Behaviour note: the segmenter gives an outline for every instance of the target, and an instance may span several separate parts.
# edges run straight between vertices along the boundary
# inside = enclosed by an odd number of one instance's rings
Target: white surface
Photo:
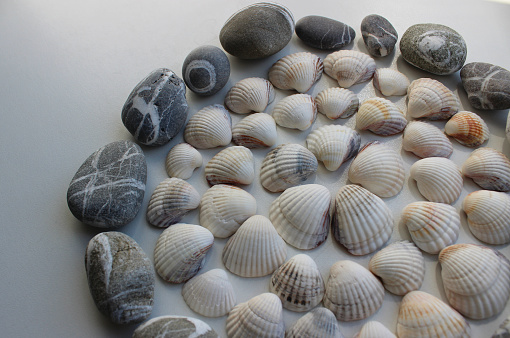
[[[4,0],[0,5],[0,96],[2,105],[0,183],[0,213],[2,220],[0,267],[2,303],[0,318],[1,335],[5,337],[113,337],[130,336],[135,326],[120,327],[112,324],[96,309],[88,289],[84,265],[85,246],[98,231],[82,224],[73,218],[66,205],[66,191],[71,178],[84,160],[94,151],[105,144],[119,139],[132,139],[120,120],[121,109],[132,88],[153,69],[166,66],[181,75],[182,61],[193,48],[206,44],[220,46],[217,35],[228,17],[251,1],[68,1]],[[375,13],[385,16],[401,35],[412,24],[430,22],[449,25],[463,35],[469,48],[467,62],[485,61],[510,69],[508,35],[510,28],[510,6],[492,2],[470,1],[340,1],[336,0],[296,1],[282,1],[292,11],[296,20],[308,15],[324,15],[351,25],[357,32],[355,43],[346,48],[366,51],[361,37],[360,22],[367,15]],[[135,220],[120,230],[136,239],[151,259],[155,243],[162,230],[150,226],[145,219],[145,211],[152,192],[165,177],[164,160],[169,149],[182,140],[182,133],[168,144],[159,148],[144,148],[148,163],[148,181],[143,206]],[[284,55],[305,50],[324,57],[328,54],[308,48],[295,36],[284,50],[266,60],[242,61],[230,56],[232,71],[228,85],[213,97],[201,98],[188,91],[189,115],[207,105],[222,102],[226,91],[236,82],[251,75],[265,77],[271,64]],[[181,285],[170,285],[157,278],[154,309],[151,317],[171,314],[193,316],[206,321],[223,337],[226,317],[209,320],[193,313],[181,299]],[[473,111],[461,86],[459,75],[439,77],[415,69],[396,54],[375,61],[379,67],[396,67],[410,78],[431,77],[439,79],[458,94],[465,109]],[[322,246],[306,253],[316,260],[325,280],[330,266],[337,260],[352,259],[367,267],[370,256],[352,257],[329,237]],[[410,236],[399,222],[401,209],[410,202],[422,199],[413,181],[407,180],[403,191],[395,197],[385,200],[395,215],[395,230],[390,242]],[[492,135],[486,146],[493,147],[510,156],[510,146],[504,135],[507,111],[477,112],[488,122]],[[268,289],[269,277],[246,279],[229,274],[240,303]],[[378,320],[395,333],[400,297],[386,292],[383,308],[367,320]],[[427,274],[422,289],[444,299],[437,256],[425,255]],[[331,174],[320,163],[318,173],[309,182],[325,184],[333,195],[346,181],[347,164]],[[509,304],[499,316],[483,321],[469,321],[475,337],[489,336],[510,313]],[[309,131],[332,122],[319,115],[316,122],[308,131],[301,132],[278,128],[278,143],[291,142],[302,144]],[[266,192],[258,181],[244,188],[258,198],[258,213],[267,216],[270,203],[279,195]],[[222,266],[220,253],[227,240],[216,240],[203,271]],[[401,135],[384,138],[363,131],[362,142],[378,139],[400,149]],[[189,180],[202,195],[208,189],[202,166]],[[451,158],[460,166],[472,150],[453,141],[455,150]],[[371,82],[352,87],[362,100],[376,95]],[[352,336],[366,320],[339,324],[345,337]],[[479,243],[470,233],[461,211],[462,225],[459,242]],[[336,85],[332,79],[323,74],[322,80],[308,92],[314,96],[324,88]],[[461,198],[454,205],[460,212],[462,199],[470,192],[480,189],[466,178]],[[289,326],[303,315],[284,310],[285,325]],[[262,158],[268,149],[254,150],[257,175]],[[418,158],[402,151],[407,171]],[[185,217],[183,222],[198,223],[197,209]],[[205,164],[219,148],[202,152]],[[355,118],[333,122],[353,127]],[[392,100],[405,109],[404,98],[395,96]],[[277,90],[277,97],[272,106],[289,93]],[[496,247],[510,258],[510,246]],[[300,252],[288,246],[288,258]],[[441,129],[445,122],[435,122]],[[242,116],[233,115],[236,123]]]

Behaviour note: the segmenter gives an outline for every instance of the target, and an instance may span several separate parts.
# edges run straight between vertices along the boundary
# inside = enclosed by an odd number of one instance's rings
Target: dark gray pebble
[[[469,102],[474,108],[486,110],[500,110],[510,108],[510,72],[504,68],[488,63],[478,62],[474,62],[465,65],[461,70],[460,74],[463,86],[467,93]]]
[[[363,39],[368,51],[372,56],[379,57],[383,57],[392,53],[398,39],[398,35],[397,32],[391,23],[385,18],[379,15],[374,14],[366,16],[362,21],[361,28]]]
[[[355,32],[353,28],[343,23],[326,17],[318,16],[306,16],[299,20],[296,24],[295,32],[298,37],[306,44],[314,48],[317,48],[323,50],[337,50],[351,43],[355,37]]]
[[[161,316],[148,320],[147,322],[143,323],[134,331],[133,338],[152,338],[156,337],[161,338],[186,338],[190,337],[197,338],[214,338],[218,337],[217,333],[206,323],[196,318],[179,316]]]

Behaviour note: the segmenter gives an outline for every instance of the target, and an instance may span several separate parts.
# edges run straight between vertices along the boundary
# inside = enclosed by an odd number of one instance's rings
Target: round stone
[[[501,110],[510,108],[510,72],[504,68],[488,63],[478,62],[474,62],[465,65],[462,69],[460,73],[462,84],[468,95],[468,99],[470,103],[474,108],[486,110]]]
[[[366,16],[362,21],[361,28],[363,39],[368,51],[372,56],[379,57],[383,57],[392,53],[398,38],[397,32],[391,23],[386,18],[375,14]]]
[[[296,34],[303,42],[309,46],[323,50],[337,50],[351,43],[355,37],[355,32],[353,28],[341,22],[326,17],[313,15],[304,17],[297,22],[295,29]]]
[[[147,338],[151,337],[170,338],[187,338],[191,337],[198,338],[217,338],[218,334],[206,323],[198,319],[191,317],[177,316],[171,315],[173,316],[162,316],[151,319],[146,322],[141,324],[134,332],[132,338]]]

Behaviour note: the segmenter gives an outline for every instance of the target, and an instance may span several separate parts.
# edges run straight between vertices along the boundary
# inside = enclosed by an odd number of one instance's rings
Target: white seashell
[[[330,119],[334,120],[340,118],[347,118],[358,112],[359,100],[356,94],[349,90],[344,88],[331,87],[322,91],[316,96],[315,101],[317,106],[318,112],[325,115]]]
[[[317,55],[307,52],[300,52],[288,55],[280,59],[275,63],[271,67],[268,74],[269,81],[277,88],[285,90],[291,90],[293,89],[301,93],[305,93],[312,87],[314,83],[318,81],[322,75],[323,69],[323,62]]]
[[[371,253],[382,247],[387,242],[391,235],[393,230],[393,218],[391,210],[387,207],[384,201],[366,189],[357,185],[346,185],[340,188],[335,198],[335,208],[332,221],[332,232],[336,240],[345,247],[352,255],[363,255]]]
[[[383,98],[378,97],[374,98],[370,98],[362,103],[356,116],[356,128],[363,130],[369,130],[375,134],[385,136],[393,135],[403,131],[407,124],[407,120],[403,112],[392,102]]]
[[[255,215],[246,220],[232,237],[228,241],[223,250],[222,257],[223,264],[231,272],[242,277],[259,277],[268,275],[272,273],[285,261],[286,255],[286,246],[284,241],[278,234],[271,222],[263,216]]]
[[[243,114],[248,114],[254,112],[263,112],[270,103],[274,100],[275,94],[274,87],[268,80],[261,78],[255,78],[253,77],[244,79],[236,83],[227,93],[225,99],[225,106],[234,113]]]
[[[451,142],[439,128],[427,123],[419,121],[410,121],[404,130],[403,135],[402,149],[412,152],[417,156],[422,158],[431,157],[442,157],[449,158],[453,151],[453,146]]]
[[[448,119],[459,111],[460,107],[460,103],[456,95],[440,82],[436,80],[428,78],[420,78],[412,82],[408,89],[408,112],[411,117],[416,118],[423,118],[431,120],[439,120]]]
[[[384,288],[380,281],[367,269],[355,262],[346,260],[342,260],[335,263],[330,269],[329,278],[326,287],[325,295],[323,300],[324,306],[333,312],[338,320],[343,321],[353,321],[367,318],[376,312],[382,306],[384,295]]]
[[[418,189],[425,198],[430,201],[450,204],[456,201],[460,195],[463,185],[462,175],[454,162],[446,158],[438,157],[431,157],[422,159],[414,163],[410,169],[410,177],[417,182]]]
[[[294,256],[289,260],[278,268],[273,274],[270,281],[269,290],[280,298],[284,308],[292,311],[301,312],[307,311],[318,305],[322,300],[325,290],[324,282],[319,270],[314,260],[307,255],[303,254],[299,254]]]
[[[252,183],[255,177],[254,166],[254,160],[252,152],[248,148],[241,146],[232,146],[224,149],[218,153],[209,161],[205,167],[205,176],[209,184],[213,185],[218,184],[242,184],[247,185]]]
[[[307,94],[295,94],[286,97],[278,102],[274,108],[272,115],[276,123],[281,126],[286,128],[304,130],[308,129],[312,125],[316,118],[317,114],[317,108],[313,98]]]
[[[510,142],[510,111],[507,118],[506,131],[506,136],[508,141]]]
[[[232,130],[233,140],[235,144],[249,148],[270,147],[276,143],[277,135],[276,124],[272,116],[264,113],[256,113],[247,116],[237,123]]]
[[[373,337],[382,338],[396,338],[396,336],[387,328],[381,323],[376,321],[369,321],[363,325],[361,329],[353,338],[375,338]]]
[[[327,55],[324,61],[324,72],[334,79],[338,81],[340,87],[348,88],[355,84],[369,81],[372,77],[376,69],[375,61],[369,55],[353,50],[340,50]]]
[[[305,337],[310,338],[342,338],[344,337],[340,331],[336,317],[331,311],[323,307],[319,307],[312,310],[299,319],[293,326],[286,331],[286,338],[301,338]]]
[[[280,192],[290,187],[295,186],[305,180],[316,172],[318,167],[318,163],[316,157],[309,150],[298,144],[281,144],[269,152],[262,161],[260,172],[260,181],[263,187],[272,192]]]
[[[356,155],[359,149],[361,140],[359,133],[352,129],[341,125],[327,125],[319,128],[310,133],[306,139],[306,147],[315,155],[317,159],[323,162],[326,169],[333,171],[337,170],[342,164]]]
[[[496,331],[491,337],[492,338],[506,338],[510,337],[510,317],[509,317],[504,320]]]
[[[165,168],[167,173],[170,177],[174,177],[182,179],[187,179],[191,177],[195,169],[201,167],[203,163],[203,160],[201,155],[194,147],[187,143],[181,143],[176,145],[171,149],[167,155],[165,163]]]
[[[380,68],[375,71],[373,79],[373,83],[374,87],[378,89],[384,96],[402,96],[407,94],[407,90],[410,84],[410,82],[406,75],[394,69],[388,68]]]
[[[490,132],[485,122],[477,114],[466,111],[461,111],[451,117],[452,118],[445,124],[445,133],[464,145],[470,147],[477,147],[479,146],[489,139]]]
[[[228,145],[232,139],[232,124],[229,112],[221,105],[215,104],[202,109],[193,115],[188,122],[184,131],[184,138],[186,142],[199,149],[208,149]]]
[[[213,269],[202,274],[195,276],[183,285],[182,292],[183,299],[192,310],[201,315],[208,317],[220,317],[229,313],[236,303],[236,298],[233,287],[229,280],[226,272],[221,269]]]
[[[226,238],[230,236],[250,217],[256,214],[257,206],[256,200],[251,194],[240,188],[230,185],[218,184],[207,190],[202,197],[200,204],[200,225],[211,231],[216,238]]]
[[[369,191],[381,197],[391,197],[396,195],[402,190],[405,180],[405,175],[404,164],[401,156],[390,147],[376,141],[367,144],[361,149],[350,165],[348,173],[349,182],[360,184]]]
[[[462,166],[462,173],[473,180],[476,184],[485,189],[499,191],[510,191],[510,160],[500,151],[490,148],[485,147],[474,150]]]
[[[195,276],[205,263],[205,255],[212,246],[214,241],[214,237],[210,231],[198,225],[179,223],[168,228],[162,232],[157,241],[154,252],[154,263],[157,273],[166,281],[172,283],[183,283]]]
[[[219,337],[215,331],[206,323],[196,318],[181,316],[169,315],[167,316],[161,316],[152,318],[141,324],[134,331],[132,338],[141,338],[156,337],[160,338],[173,337],[210,337],[212,338]]]
[[[402,211],[402,221],[409,231],[414,243],[422,250],[430,254],[437,254],[444,248],[455,243],[459,235],[460,223],[460,217],[456,209],[449,204],[430,202],[419,201],[408,204]]]

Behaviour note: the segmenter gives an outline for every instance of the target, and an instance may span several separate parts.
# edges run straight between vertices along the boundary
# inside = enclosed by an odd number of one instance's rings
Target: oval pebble
[[[173,316],[162,316],[151,319],[146,322],[141,324],[134,332],[132,338],[149,338],[153,337],[164,338],[217,338],[218,334],[206,323],[198,319],[191,317],[177,316],[171,315]]]
[[[462,84],[468,95],[468,99],[471,105],[476,109],[491,110],[501,110],[510,108],[510,71],[498,66],[489,63],[479,62],[474,62],[465,65],[462,69],[460,73]]]
[[[326,17],[313,15],[304,17],[297,22],[295,30],[297,35],[303,42],[309,46],[323,50],[337,50],[347,45],[353,41],[356,35],[353,28],[343,23]]]
[[[391,23],[385,18],[379,15],[374,14],[366,16],[362,21],[361,28],[363,39],[368,51],[372,56],[379,57],[383,57],[392,53],[398,38],[397,32]]]

